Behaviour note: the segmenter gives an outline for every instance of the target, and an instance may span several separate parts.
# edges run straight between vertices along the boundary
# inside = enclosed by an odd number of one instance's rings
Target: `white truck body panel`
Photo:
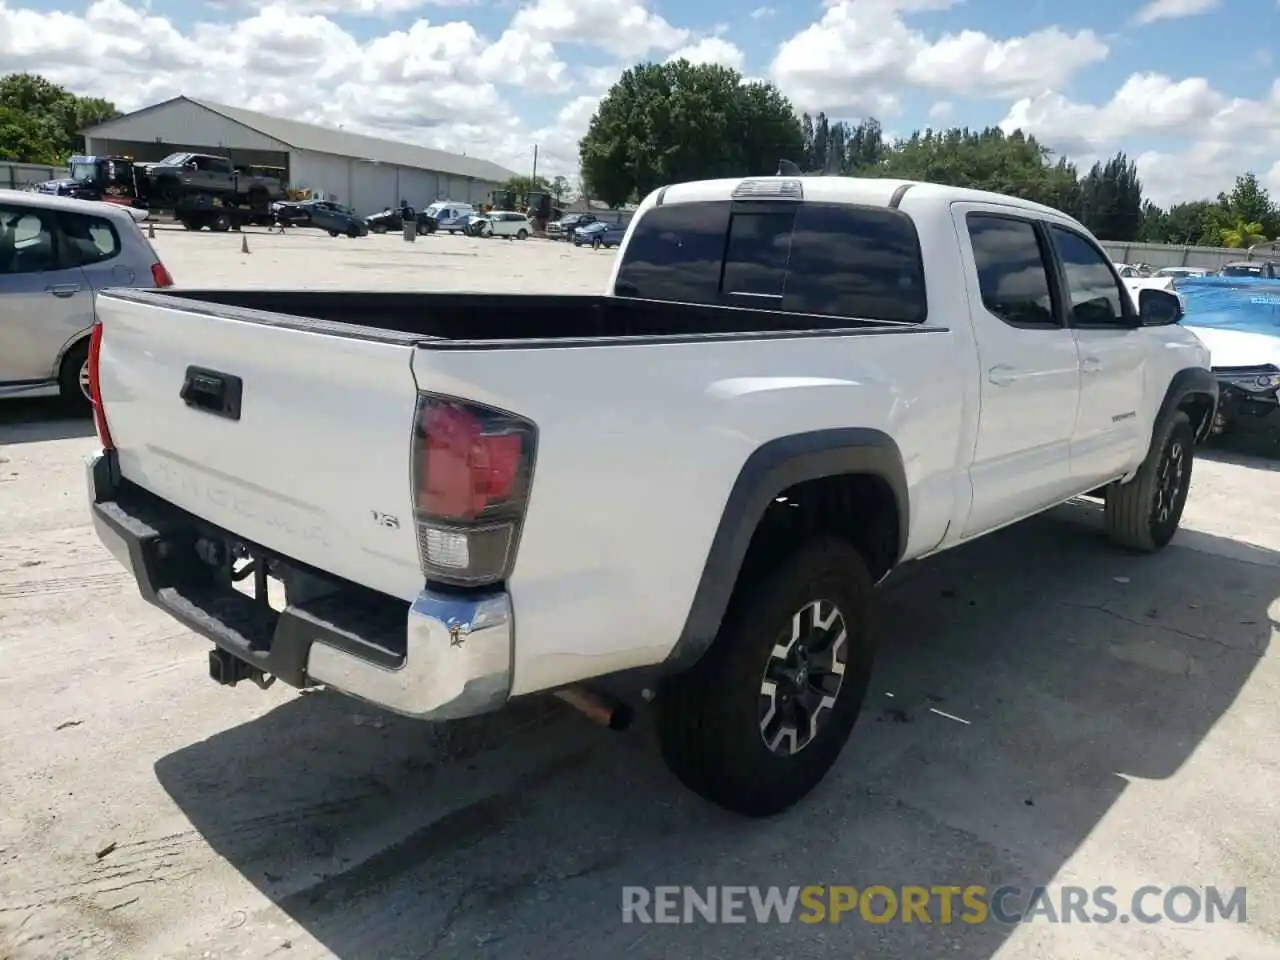
[[[513,690],[519,693],[662,661],[681,632],[727,497],[744,462],[755,449],[774,437],[853,424],[883,431],[898,439],[904,453],[912,507],[908,552],[917,556],[937,546],[956,512],[956,458],[963,456],[963,424],[973,413],[957,402],[965,379],[953,360],[966,335],[936,332],[555,349],[450,351],[419,350],[413,367],[420,386],[518,412],[539,424],[539,449],[532,496],[510,585],[521,637]]]
[[[228,319],[197,310],[180,310],[100,299],[97,314],[105,329],[101,360],[101,388],[122,473],[133,482],[224,529],[368,587],[412,601],[422,586],[411,513],[409,474],[410,431],[416,392],[410,369],[411,345],[321,334]],[[220,370],[234,370],[244,380],[243,419],[236,423],[189,408],[178,398],[189,363]],[[377,525],[369,519],[373,509],[404,518],[398,529]]]

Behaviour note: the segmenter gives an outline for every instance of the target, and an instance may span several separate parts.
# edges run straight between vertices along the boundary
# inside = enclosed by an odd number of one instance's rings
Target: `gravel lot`
[[[865,714],[837,768],[810,801],[772,822],[742,822],[684,792],[663,769],[646,722],[622,736],[599,730],[554,701],[532,701],[492,718],[440,727],[416,724],[325,692],[218,688],[206,679],[206,644],[145,603],[88,526],[81,463],[96,445],[88,422],[58,417],[54,404],[6,404],[0,415],[0,958],[322,958],[812,958],[1117,960],[1130,957],[1259,960],[1280,956],[1280,759],[1277,624],[1280,619],[1280,462],[1214,449],[1199,461],[1182,533],[1160,556],[1135,559],[1102,543],[1096,506],[1078,503],[896,574],[884,591],[887,642]],[[1248,887],[1248,924],[907,924],[638,926],[620,922],[622,885],[819,884],[1114,886],[1122,906],[1141,885]],[[613,256],[540,241],[513,243],[444,237],[343,239],[246,231],[252,253],[240,254],[240,236],[159,231],[155,243],[181,285],[588,291],[602,289]]]

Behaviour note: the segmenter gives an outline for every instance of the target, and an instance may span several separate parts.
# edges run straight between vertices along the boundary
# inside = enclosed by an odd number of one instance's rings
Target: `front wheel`
[[[339,232],[335,230],[329,230],[328,232],[330,237],[335,238],[339,237]]]
[[[675,776],[692,791],[731,811],[753,817],[773,816],[800,801],[826,776],[850,736],[868,687],[874,653],[873,582],[862,557],[850,544],[832,538],[817,538],[752,582],[739,585],[716,640],[692,669],[665,682],[659,704],[659,736],[663,757]]]
[[[371,228],[372,232],[379,235],[386,234],[388,229],[385,224],[378,223],[373,225]]]
[[[516,234],[517,239],[523,241],[528,239],[529,235],[528,231],[522,227]]]
[[[1159,424],[1146,459],[1132,480],[1126,483],[1111,485],[1106,491],[1105,524],[1107,535],[1117,545],[1140,552],[1153,552],[1167,545],[1177,530],[1189,491],[1194,457],[1195,433],[1187,413],[1177,410]]]

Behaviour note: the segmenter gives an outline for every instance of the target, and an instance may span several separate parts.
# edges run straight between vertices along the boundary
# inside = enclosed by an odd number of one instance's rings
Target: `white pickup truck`
[[[1202,345],[1179,325],[1179,299],[1163,290],[1142,291],[1136,306],[1104,253],[1080,224],[1053,209],[1004,196],[894,180],[771,177],[684,183],[654,191],[632,219],[605,296],[113,290],[98,296],[91,383],[102,451],[88,466],[93,521],[104,543],[135,575],[143,597],[211,641],[214,679],[324,685],[409,716],[437,720],[489,712],[522,695],[554,691],[590,712],[607,705],[585,681],[637,668],[661,668],[654,690],[663,754],[680,780],[717,804],[756,817],[793,805],[821,780],[850,735],[872,672],[874,586],[898,565],[966,542],[1082,494],[1105,495],[1106,531],[1122,547],[1151,552],[1174,536],[1188,491],[1194,446],[1212,421],[1218,394]]]

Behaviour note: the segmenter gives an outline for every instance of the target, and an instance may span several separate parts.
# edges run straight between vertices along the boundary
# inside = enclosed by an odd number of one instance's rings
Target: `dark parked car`
[[[404,220],[404,210],[408,210],[416,222],[418,235],[424,235],[434,230],[435,224],[425,211],[414,212],[412,207],[406,208],[388,208],[382,212],[364,217],[364,223],[371,232],[376,233],[399,232],[403,230]]]
[[[597,221],[576,228],[572,234],[572,241],[575,246],[589,245],[596,249],[600,247],[614,247],[620,245],[627,231],[627,223],[606,223]]]
[[[273,213],[279,223],[285,226],[309,227],[327,231],[332,236],[346,235],[353,238],[366,235],[369,231],[365,223],[349,209],[330,201],[309,200],[301,201],[280,202],[273,205]]]

